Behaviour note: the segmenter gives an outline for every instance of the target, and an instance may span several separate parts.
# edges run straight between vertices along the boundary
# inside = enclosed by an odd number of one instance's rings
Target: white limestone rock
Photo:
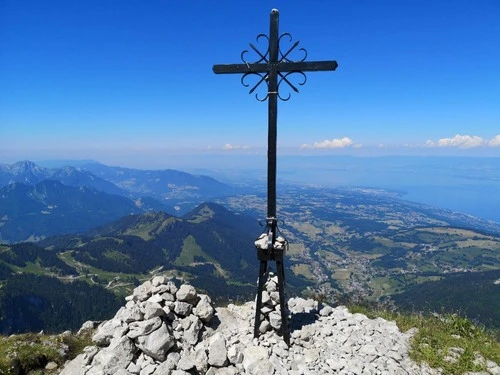
[[[96,332],[92,338],[92,340],[96,345],[101,346],[105,346],[109,345],[112,339],[114,338],[123,336],[128,330],[128,326],[119,319],[112,319],[103,323],[97,328]]]
[[[154,373],[156,369],[156,365],[154,364],[148,364],[143,368],[142,368],[139,374],[140,375],[150,375]]]
[[[132,374],[140,374],[141,368],[141,366],[139,364],[131,362],[127,368],[127,371]]]
[[[269,359],[265,358],[260,361],[251,363],[246,369],[247,373],[253,375],[273,375],[275,372],[275,368],[273,364]]]
[[[86,332],[93,330],[97,328],[99,324],[99,322],[89,320],[89,321],[84,322],[81,327],[77,333],[77,335],[81,335],[85,333]]]
[[[307,300],[300,298],[290,298],[288,302],[288,307],[289,309],[292,314],[316,312],[318,311],[318,302],[311,299],[307,299]]]
[[[96,373],[105,374],[113,374],[117,372],[121,369],[126,369],[130,363],[135,353],[136,349],[132,341],[126,336],[121,336],[123,337],[113,339],[109,346],[99,351],[94,357],[92,363],[92,368]]]
[[[270,357],[267,349],[261,346],[250,346],[245,348],[243,352],[244,359],[243,364],[244,369],[247,370],[255,363],[259,362]]]
[[[274,292],[278,290],[277,286],[277,282],[276,282],[271,278],[270,280],[269,278],[265,286],[267,291],[270,292],[268,293]]]
[[[159,294],[163,301],[167,301],[174,302],[175,300],[175,296],[169,292],[166,292]]]
[[[140,285],[133,290],[132,299],[138,301],[144,301],[148,299],[151,295],[152,291],[152,286],[153,288],[151,281],[146,281],[146,282]]]
[[[176,293],[175,295],[177,300],[180,301],[189,303],[194,306],[195,306],[198,301],[198,298],[196,289],[191,285],[187,284],[183,284]]]
[[[140,321],[144,319],[144,315],[139,306],[132,302],[130,306],[127,302],[127,306],[124,308],[120,309],[116,315],[115,316],[116,319],[120,319],[123,322],[128,323],[136,321]]]
[[[149,302],[154,303],[163,303],[164,301],[160,294],[158,293],[154,293],[154,291],[152,295],[146,302],[147,303]],[[162,286],[166,287],[166,285],[164,285]]]
[[[157,287],[165,284],[167,281],[165,277],[166,276],[158,275],[160,276],[155,276],[151,281],[151,283],[153,287]]]
[[[262,293],[262,303],[263,305],[272,303],[271,302],[271,298],[269,293],[265,290],[263,290]]]
[[[164,361],[166,358],[168,350],[174,346],[175,341],[172,334],[166,324],[163,323],[159,328],[147,335],[137,337],[136,342],[136,346],[146,354],[158,361]]]
[[[172,295],[176,295],[176,292],[179,290],[173,281],[169,281],[164,285],[167,285],[169,289],[168,292],[172,294]]]
[[[154,373],[151,375],[167,375],[171,374],[173,370],[175,370],[176,367],[180,359],[180,354],[176,352],[173,352],[168,354],[166,360],[159,364],[156,369]]]
[[[233,345],[228,348],[227,352],[227,356],[230,363],[234,365],[239,364],[243,362],[244,357],[242,349],[238,346],[237,345]]]
[[[262,335],[271,329],[271,325],[269,321],[264,319],[265,320],[262,320],[259,326],[259,331]]]
[[[177,369],[172,372],[172,375],[191,375],[191,373],[189,372],[187,372],[183,370]]]
[[[330,315],[333,311],[333,308],[331,306],[325,305],[327,306],[323,306],[319,312],[320,316],[321,316],[325,317]]]
[[[208,350],[208,363],[212,366],[221,367],[226,363],[227,359],[227,352],[226,343],[224,337],[219,333],[215,333],[210,339]]]
[[[269,314],[269,322],[271,327],[277,330],[278,329],[282,326],[282,318],[280,313],[276,311],[274,311]]]
[[[177,300],[174,304],[174,310],[175,314],[176,314],[183,317],[188,316],[192,311],[193,306],[190,303]]]
[[[161,295],[161,294],[169,291],[169,287],[167,285],[161,284],[162,285],[154,286],[153,285],[152,292],[153,296],[157,295]]]
[[[176,368],[186,371],[188,371],[196,367],[196,366],[195,360],[190,353],[186,352],[182,353]]]
[[[212,367],[207,371],[205,375],[237,375],[242,373],[236,368],[231,366],[229,367],[224,367],[220,368]]]
[[[87,364],[84,358],[84,354],[79,354],[78,356],[73,359],[73,360],[66,363],[63,368],[59,375],[85,375],[86,369],[87,371],[86,366]]]
[[[149,300],[147,300],[145,305],[143,309],[142,309],[144,313],[144,319],[146,320],[151,319],[155,317],[160,317],[167,314],[166,313],[165,311],[164,311],[162,306],[157,302],[153,302]]]
[[[95,346],[88,346],[84,348],[83,353],[84,357],[83,357],[85,365],[89,365],[93,360],[93,359],[98,352],[99,352],[99,348]]]
[[[181,320],[181,325],[184,331],[184,341],[193,347],[198,342],[201,329],[203,328],[203,323],[196,315],[191,315]]]
[[[204,294],[200,294],[199,296],[199,300],[196,306],[193,310],[194,315],[195,315],[201,319],[204,323],[209,323],[213,317],[215,313],[215,310],[212,304],[212,302],[209,296]]]
[[[137,337],[142,336],[148,335],[155,331],[162,325],[162,321],[160,317],[155,317],[148,320],[137,322],[133,322],[128,326],[129,330],[127,336],[132,339],[136,339]]]
[[[203,374],[207,371],[209,366],[208,361],[208,357],[206,349],[202,346],[197,348],[196,348],[193,354],[197,371],[198,371]]]

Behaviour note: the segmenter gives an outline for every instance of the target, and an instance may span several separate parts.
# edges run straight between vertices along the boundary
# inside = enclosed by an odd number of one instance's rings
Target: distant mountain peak
[[[10,165],[6,165],[0,166],[0,183],[2,179],[3,183],[0,186],[9,184],[17,182],[28,184],[34,184],[47,177],[49,173],[47,169],[39,166],[33,162],[28,160],[23,160]]]
[[[11,165],[12,169],[15,170],[17,169],[26,171],[27,170],[44,170],[45,168],[40,167],[36,164],[34,162],[27,160],[23,160],[25,161],[20,161],[15,163]]]

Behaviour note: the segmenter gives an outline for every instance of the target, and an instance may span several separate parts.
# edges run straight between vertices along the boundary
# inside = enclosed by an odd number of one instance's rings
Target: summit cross
[[[258,57],[258,61],[248,62],[244,56],[250,51],[244,50],[241,54],[242,63],[236,64],[218,64],[213,66],[213,73],[218,74],[243,74],[241,81],[245,87],[250,87],[244,80],[249,76],[257,76],[257,83],[249,90],[251,95],[264,81],[267,85],[267,91],[262,98],[255,94],[258,101],[268,101],[268,135],[267,206],[266,229],[267,227],[267,249],[257,249],[260,266],[255,318],[254,336],[259,337],[260,313],[262,305],[262,296],[267,268],[267,261],[272,260],[276,262],[283,334],[286,344],[290,345],[290,338],[285,306],[284,287],[283,250],[277,250],[276,244],[278,228],[278,221],[276,215],[276,167],[277,133],[277,100],[286,101],[290,99],[290,94],[286,97],[279,95],[280,84],[285,83],[295,92],[299,92],[297,88],[292,82],[290,76],[297,73],[303,78],[299,85],[304,85],[306,81],[306,76],[303,72],[322,71],[334,71],[338,65],[336,61],[305,61],[308,52],[303,48],[297,49],[305,55],[299,60],[291,60],[290,56],[300,43],[295,41],[285,53],[279,46],[283,38],[288,38],[291,42],[292,38],[289,33],[279,34],[279,12],[276,8],[270,12],[270,29],[269,36],[262,34],[257,35],[257,41],[263,38],[268,40],[268,50],[262,54],[252,43],[248,44]]]

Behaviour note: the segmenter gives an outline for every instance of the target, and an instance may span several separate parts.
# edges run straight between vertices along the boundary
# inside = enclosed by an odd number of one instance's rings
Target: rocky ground
[[[412,330],[401,333],[395,323],[380,318],[370,319],[361,314],[352,314],[344,307],[321,306],[316,301],[293,298],[288,301],[291,337],[290,348],[286,345],[279,332],[279,314],[275,314],[277,303],[272,297],[273,281],[268,282],[269,293],[263,299],[267,308],[263,313],[259,339],[253,337],[254,315],[254,302],[214,309],[209,296],[198,293],[192,286],[184,284],[179,287],[161,277],[157,277],[136,288],[114,318],[99,325],[93,337],[94,346],[87,347],[84,353],[65,365],[61,375],[101,375],[105,374],[122,375],[185,375],[196,374],[219,375],[249,374],[256,375],[289,374],[439,374],[438,370],[419,365],[410,359],[408,353]],[[496,364],[489,369],[490,374],[500,373],[500,369]],[[82,330],[95,328],[93,322],[86,322]]]

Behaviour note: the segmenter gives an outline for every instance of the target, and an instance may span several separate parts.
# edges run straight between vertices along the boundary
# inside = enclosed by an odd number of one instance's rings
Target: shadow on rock
[[[289,324],[290,324],[290,332],[293,332],[297,330],[301,330],[302,328],[303,327],[309,325],[314,324],[317,319],[317,315],[316,312],[303,312],[299,313],[293,313],[291,316]]]

